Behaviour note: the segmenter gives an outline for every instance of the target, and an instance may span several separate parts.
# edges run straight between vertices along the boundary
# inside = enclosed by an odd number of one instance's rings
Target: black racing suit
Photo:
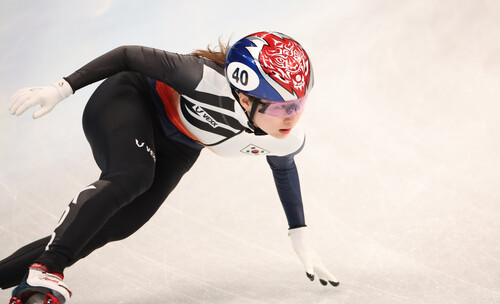
[[[66,78],[74,91],[94,82],[107,78],[92,95],[83,113],[83,128],[97,164],[102,171],[98,180],[86,187],[75,196],[64,213],[52,235],[27,245],[0,262],[0,287],[4,289],[12,287],[20,283],[30,264],[36,261],[42,263],[51,271],[62,273],[64,269],[109,242],[124,239],[136,231],[150,219],[187,171],[191,168],[203,147],[208,146],[218,154],[232,153],[239,137],[250,136],[249,146],[235,152],[242,155],[262,154],[267,156],[290,229],[305,225],[298,175],[293,156],[303,147],[304,139],[299,137],[299,144],[273,139],[266,135],[259,138],[252,133],[252,128],[234,96],[227,94],[229,88],[223,87],[219,96],[211,91],[221,86],[224,68],[209,60],[191,55],[181,55],[139,46],[124,46],[116,49],[94,60]],[[168,108],[176,100],[177,108]],[[263,143],[255,146],[254,141]]]

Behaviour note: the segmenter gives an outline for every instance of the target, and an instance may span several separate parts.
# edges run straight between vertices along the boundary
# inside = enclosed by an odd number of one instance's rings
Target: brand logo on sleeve
[[[207,123],[209,123],[212,128],[216,128],[219,126],[215,119],[214,119],[201,107],[197,105],[195,105],[194,104],[193,109],[197,115],[201,117],[207,121]]]

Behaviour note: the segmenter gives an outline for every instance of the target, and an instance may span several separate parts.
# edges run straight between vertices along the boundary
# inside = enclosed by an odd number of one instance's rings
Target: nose
[[[289,126],[295,124],[298,118],[298,113],[295,111],[289,115],[285,117],[284,118],[284,123]]]

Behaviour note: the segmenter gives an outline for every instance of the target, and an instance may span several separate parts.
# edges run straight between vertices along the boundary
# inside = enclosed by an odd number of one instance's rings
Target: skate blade
[[[15,297],[12,297],[9,303],[10,304],[60,304],[59,300],[57,298],[50,294],[35,293],[26,300],[23,302],[19,299]]]

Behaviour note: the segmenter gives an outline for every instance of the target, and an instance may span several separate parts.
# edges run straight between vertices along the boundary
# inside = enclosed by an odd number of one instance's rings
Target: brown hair
[[[229,40],[227,43],[223,43],[219,37],[218,46],[212,49],[210,45],[208,45],[206,50],[199,49],[192,52],[192,55],[194,55],[199,57],[203,57],[213,61],[219,65],[224,67],[226,59],[226,56],[230,48],[230,45]]]

